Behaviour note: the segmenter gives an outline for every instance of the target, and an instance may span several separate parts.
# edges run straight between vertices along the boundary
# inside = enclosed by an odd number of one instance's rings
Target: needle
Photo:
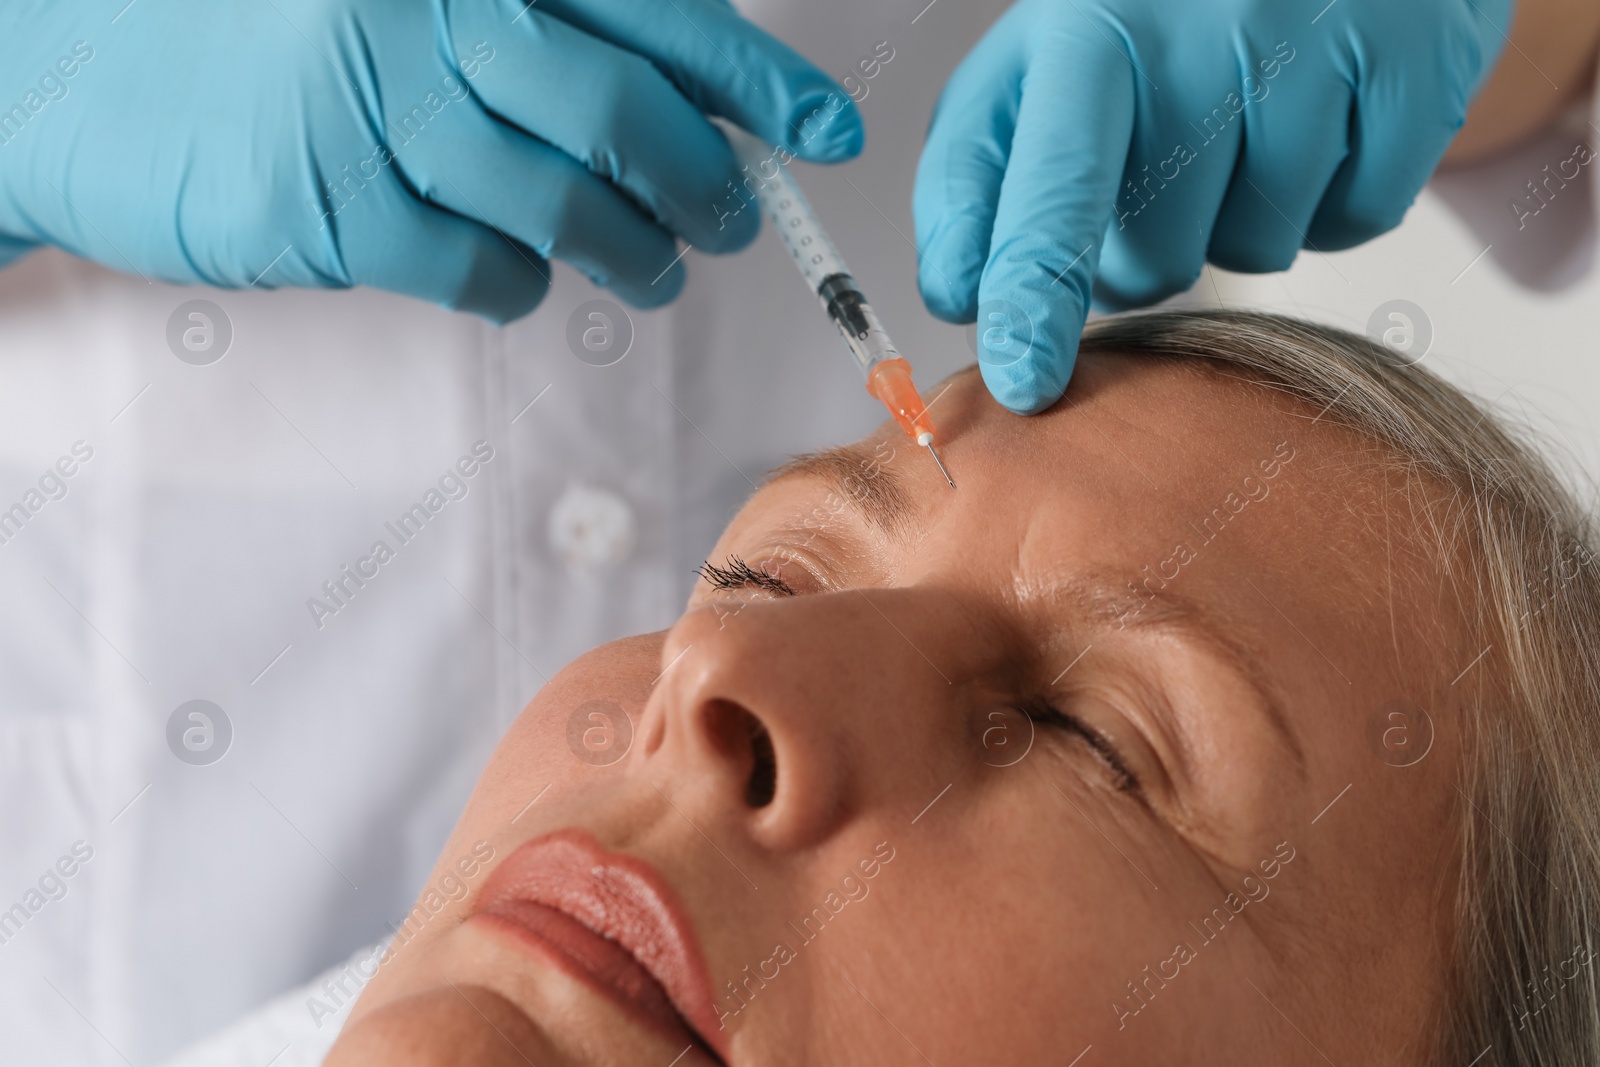
[[[955,489],[956,487],[942,461],[930,443],[925,445],[951,488]]]

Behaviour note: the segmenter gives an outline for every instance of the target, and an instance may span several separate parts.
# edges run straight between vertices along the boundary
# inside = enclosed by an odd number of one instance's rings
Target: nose
[[[635,767],[699,825],[734,823],[761,848],[789,851],[819,844],[854,819],[925,800],[931,782],[950,782],[951,764],[966,750],[955,679],[971,669],[959,635],[963,623],[946,599],[911,588],[825,593],[688,611],[668,633],[662,651],[663,670],[645,707]]]

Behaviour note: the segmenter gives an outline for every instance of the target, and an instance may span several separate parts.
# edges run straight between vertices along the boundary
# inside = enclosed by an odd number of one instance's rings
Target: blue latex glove
[[[1397,225],[1463,121],[1468,103],[1503,45],[1511,0],[1019,0],[990,30],[952,76],[937,106],[917,176],[914,200],[923,300],[942,319],[978,323],[981,371],[996,399],[1016,412],[1033,413],[1051,405],[1067,387],[1090,300],[1109,310],[1141,306],[1189,288],[1207,260],[1232,271],[1286,270],[1301,247],[1331,250],[1357,245]]]
[[[715,0],[353,0],[9,0],[0,23],[0,264],[43,242],[148,277],[225,286],[375,286],[505,321],[530,311],[549,287],[548,258],[561,258],[636,306],[656,306],[674,297],[685,279],[674,237],[710,253],[737,250],[755,237],[758,212],[728,213],[735,158],[706,115],[722,116],[810,161],[836,161],[857,154],[864,139],[858,110],[831,78]]]

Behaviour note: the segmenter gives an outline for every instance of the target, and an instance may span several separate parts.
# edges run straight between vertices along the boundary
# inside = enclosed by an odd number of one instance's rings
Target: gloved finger
[[[471,312],[500,325],[527,314],[542,300],[549,287],[549,265],[534,252],[487,226],[415,199],[397,183],[370,182],[326,222],[325,237],[336,260],[341,254],[349,282],[417,297],[448,308]]]
[[[987,260],[997,207],[1015,130],[1017,88],[1026,65],[1027,53],[1019,15],[1008,14],[983,38],[952,74],[936,105],[915,178],[913,208],[918,254],[918,285],[925,304],[933,315],[950,322],[972,322],[977,313],[978,289]]]
[[[566,261],[635,307],[654,307],[668,302],[679,293],[686,277],[674,240],[614,186],[597,177],[566,154],[493,120],[475,106],[467,105],[432,126],[396,155],[408,180],[429,200],[496,228],[545,257]]]
[[[30,241],[5,235],[0,235],[0,269],[41,246],[35,242]]]
[[[800,158],[815,162],[837,162],[859,154],[865,139],[860,112],[845,90],[821,70],[719,0],[541,0],[541,9],[610,43],[649,58],[704,113],[724,117],[772,144],[781,144]]]
[[[1213,263],[1227,270],[1261,273],[1288,269],[1308,239],[1309,227],[1327,188],[1348,154],[1347,133],[1352,95],[1345,82],[1314,78],[1269,52],[1263,66],[1242,83],[1244,150],[1215,223],[1207,257]],[[1274,72],[1269,79],[1262,70]]]
[[[1466,54],[1476,55],[1481,44],[1468,23],[1415,44],[1422,53],[1409,56],[1405,65],[1390,64],[1362,70],[1350,119],[1350,153],[1332,180],[1308,229],[1308,240],[1323,251],[1355,246],[1398,226],[1463,122],[1472,91],[1472,79],[1452,72]]]
[[[979,288],[978,323],[981,373],[992,394],[1007,408],[1025,414],[1042,410],[1059,398],[1070,378],[1108,223],[1127,152],[1134,115],[1134,70],[1125,56],[1109,46],[1092,25],[1069,17],[1030,61],[997,207],[989,257]],[[1064,106],[1064,102],[1095,100],[1088,112]]]
[[[538,9],[530,9],[513,24],[488,20],[490,4],[457,5],[453,19],[461,39],[487,40],[506,56],[480,68],[471,89],[492,114],[557,148],[627,194],[666,229],[707,252],[733,251],[751,242],[760,224],[756,211],[729,215],[725,206],[738,170],[727,142],[696,107],[645,58],[590,35]],[[416,143],[433,140],[431,130]]]
[[[1144,117],[1134,135],[1112,216],[1106,230],[1094,295],[1098,305],[1115,310],[1145,306],[1189,289],[1202,272],[1217,218],[1244,142],[1243,100],[1238,94],[1239,82],[1233,64],[1208,64],[1197,80],[1180,84],[1171,70],[1163,74],[1160,96],[1199,102],[1193,108],[1167,106]],[[1135,71],[1136,84],[1150,90],[1145,74]]]

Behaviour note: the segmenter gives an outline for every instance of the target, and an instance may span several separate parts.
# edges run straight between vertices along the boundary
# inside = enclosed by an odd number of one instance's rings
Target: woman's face
[[[1188,368],[1103,356],[1083,360],[1067,402],[1028,420],[1005,414],[967,372],[934,403],[954,492],[926,454],[889,430],[789,469],[752,497],[711,553],[712,570],[671,630],[603,646],[569,666],[530,703],[493,757],[422,899],[368,986],[329,1064],[558,1063],[909,1064],[1416,1063],[1440,1002],[1452,883],[1456,719],[1440,651],[1454,652],[1453,609],[1410,537],[1407,505],[1362,443],[1284,397]]]

